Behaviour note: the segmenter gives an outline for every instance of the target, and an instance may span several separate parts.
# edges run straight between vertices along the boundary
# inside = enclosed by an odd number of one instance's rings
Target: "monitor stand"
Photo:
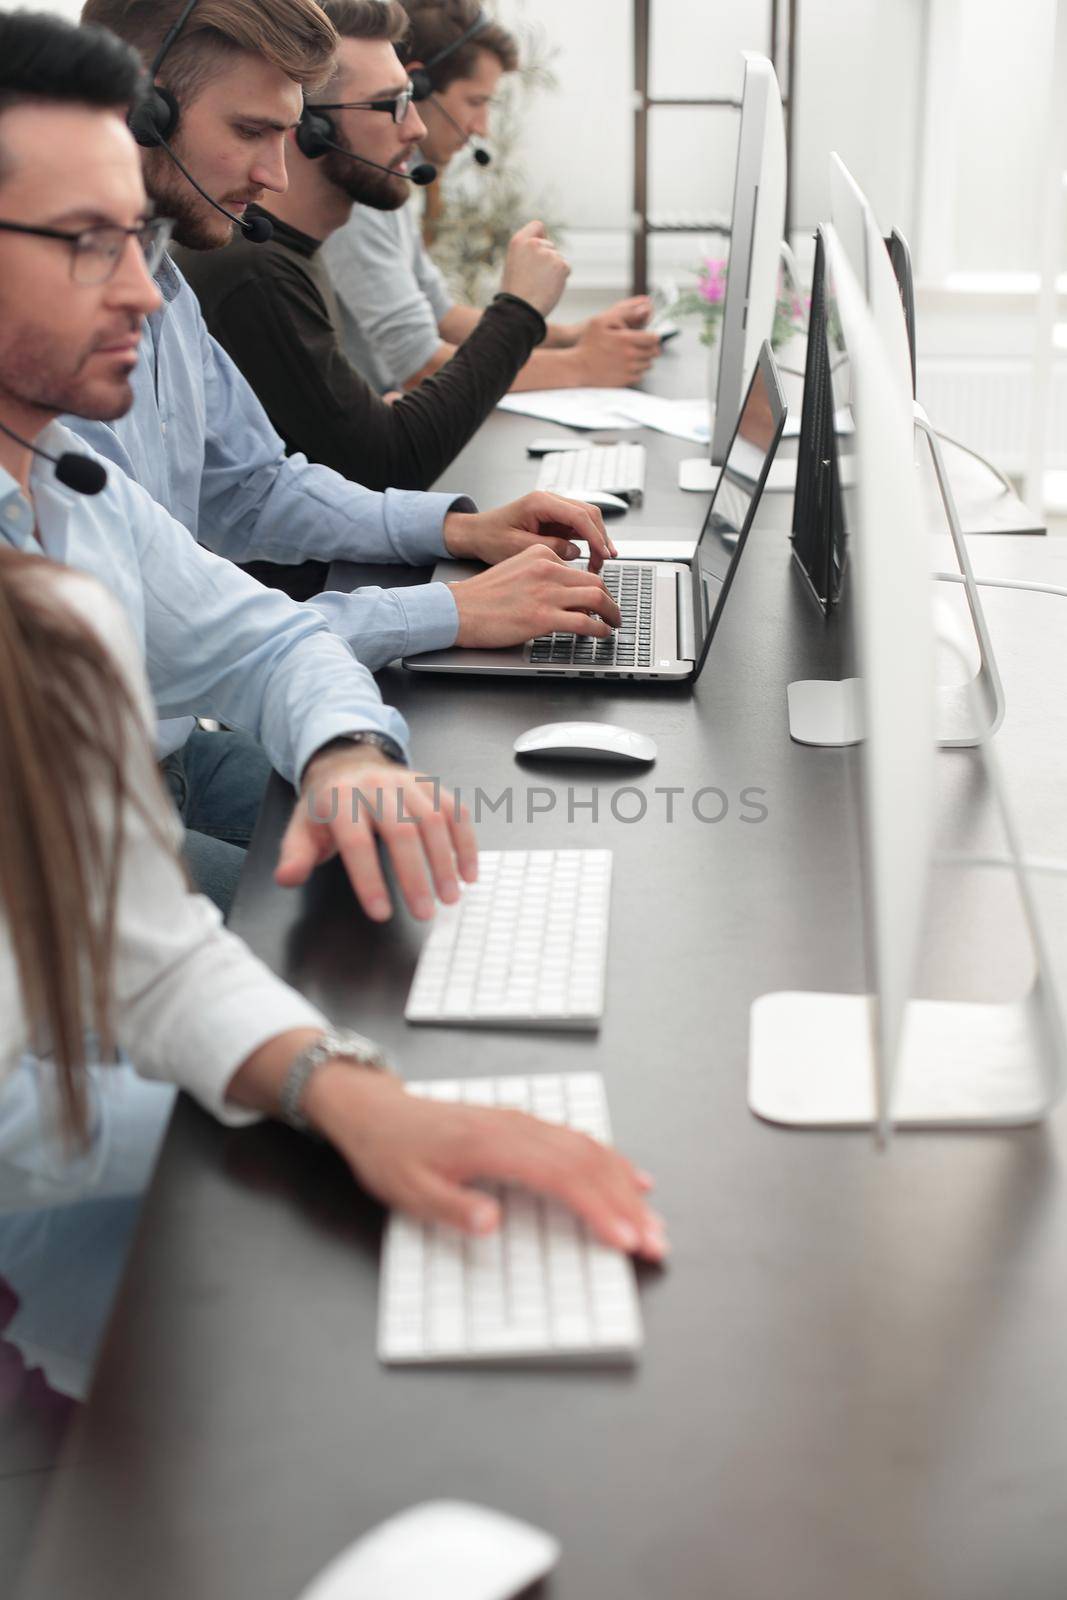
[[[964,536],[944,466],[938,439],[921,407],[915,403],[915,425],[927,437],[962,579],[979,657],[979,673],[968,683],[937,688],[936,723],[938,742],[944,748],[971,748],[997,731],[1005,711],[1004,695]],[[787,686],[790,735],[796,742],[821,748],[857,744],[863,737],[859,679],[851,678],[842,680],[796,680]]]
[[[859,677],[840,680],[796,680],[786,686],[790,737],[797,743],[820,748],[844,747],[860,743],[864,737],[861,685]],[[937,687],[935,709],[937,741],[941,748],[973,748],[997,730],[1003,715],[1003,701],[996,696],[999,685],[995,667],[984,660],[976,678],[969,683]],[[975,695],[981,710],[976,710]]]
[[[895,1128],[971,1128],[1016,1126],[1042,1120],[1055,1104],[1056,1071],[1050,1055],[1053,1049],[1040,979],[1026,999],[1003,1005],[911,1000],[908,1007],[892,1102],[892,1123]],[[765,1121],[796,1127],[870,1128],[876,1125],[875,1063],[872,1042],[872,996],[781,992],[762,995],[752,1006],[750,1031],[749,1108]]]

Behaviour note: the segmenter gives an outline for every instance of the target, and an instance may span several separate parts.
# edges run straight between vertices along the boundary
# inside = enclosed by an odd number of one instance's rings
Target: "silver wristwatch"
[[[311,1131],[309,1123],[301,1110],[309,1081],[316,1070],[328,1061],[340,1059],[369,1070],[388,1071],[388,1065],[380,1047],[370,1039],[352,1030],[329,1028],[322,1036],[298,1054],[288,1069],[279,1094],[279,1112],[282,1120],[302,1133]]]

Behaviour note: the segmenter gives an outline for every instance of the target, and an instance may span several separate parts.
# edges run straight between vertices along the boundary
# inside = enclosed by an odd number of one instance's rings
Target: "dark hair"
[[[315,0],[200,0],[167,56],[159,77],[179,100],[189,104],[205,87],[214,75],[227,67],[231,58],[244,51],[261,57],[307,90],[318,90],[334,70],[337,33]],[[101,24],[132,45],[141,55],[146,66],[152,61],[167,33],[184,10],[184,0],[84,0],[81,22]]]
[[[406,55],[409,61],[427,62],[452,43],[474,24],[481,8],[477,0],[399,0],[411,21]],[[516,37],[496,21],[491,22],[429,72],[435,92],[443,92],[455,79],[471,77],[476,72],[478,51],[486,51],[496,56],[505,72],[515,72],[519,65],[519,49]]]
[[[395,45],[404,39],[409,29],[408,15],[398,0],[320,0],[321,7],[342,38],[385,40]]]
[[[0,15],[0,114],[18,105],[35,102],[80,105],[103,109],[127,109],[137,96],[142,76],[141,64],[135,53],[111,33],[101,27],[79,27],[51,14],[20,11]],[[0,177],[5,175],[6,164],[0,150]]]

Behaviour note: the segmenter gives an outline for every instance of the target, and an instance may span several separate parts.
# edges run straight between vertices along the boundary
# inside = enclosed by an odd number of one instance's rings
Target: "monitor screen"
[[[744,394],[762,342],[771,337],[778,291],[780,251],[784,228],[787,166],[784,118],[778,82],[770,60],[747,52],[732,211],[730,247],[720,339],[720,354],[713,407],[710,459],[713,465],[724,463]]]
[[[817,236],[812,285],[791,539],[795,561],[817,601],[828,615],[839,599],[844,577],[845,549],[833,434],[835,418],[829,354],[827,344],[824,237],[821,228]]]
[[[722,611],[784,426],[787,408],[777,369],[769,343],[763,344],[705,520],[692,563],[693,605],[697,643],[696,673],[701,670]]]

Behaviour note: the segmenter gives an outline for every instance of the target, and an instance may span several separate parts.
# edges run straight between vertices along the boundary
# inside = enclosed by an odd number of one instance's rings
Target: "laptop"
[[[694,681],[702,670],[751,526],[785,424],[787,408],[771,346],[764,342],[693,556],[689,562],[621,558],[603,563],[600,576],[623,613],[623,625],[606,641],[564,633],[546,634],[514,648],[487,650],[454,647],[404,658],[404,666],[414,671],[647,680]],[[476,569],[463,562],[439,562],[433,576],[436,581],[455,581]]]

